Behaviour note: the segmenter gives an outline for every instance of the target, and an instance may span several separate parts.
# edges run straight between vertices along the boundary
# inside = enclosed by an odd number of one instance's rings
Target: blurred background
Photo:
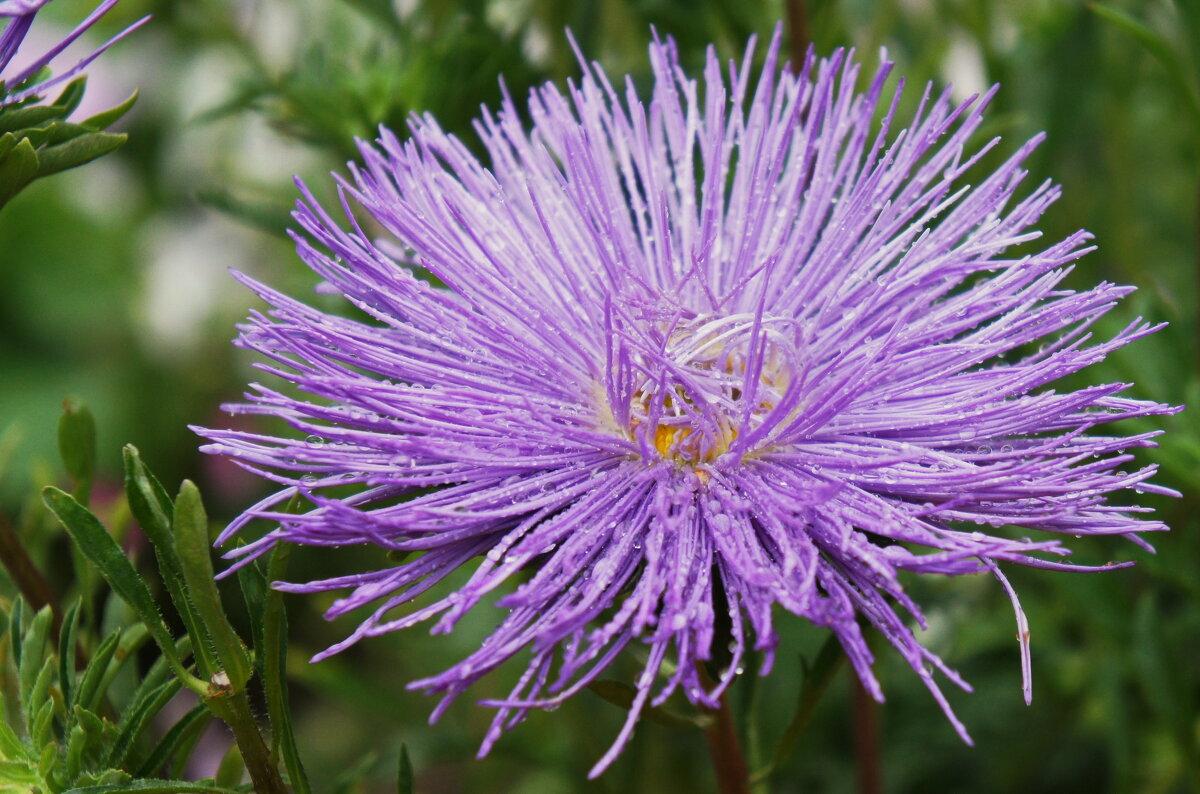
[[[1002,83],[979,141],[1001,134],[998,159],[1041,130],[1049,137],[1029,162],[1029,185],[1052,178],[1066,193],[1041,222],[1047,240],[1087,227],[1101,246],[1071,276],[1081,288],[1106,279],[1139,287],[1097,330],[1108,336],[1140,315],[1170,326],[1082,375],[1084,382],[1133,381],[1132,396],[1180,404],[1198,402],[1197,295],[1200,164],[1200,4],[1190,0],[1111,0],[1101,6],[1069,0],[574,0],[124,0],[89,36],[93,45],[148,12],[154,20],[91,66],[88,103],[109,108],[138,87],[142,98],[120,126],[131,138],[115,155],[31,186],[0,213],[0,512],[53,574],[66,547],[35,496],[41,484],[61,482],[53,433],[64,396],[84,400],[99,419],[101,510],[106,489],[119,516],[120,445],[134,442],[171,492],[183,476],[198,480],[215,520],[224,523],[263,492],[259,481],[201,455],[187,424],[222,424],[221,402],[236,400],[254,371],[228,341],[254,301],[226,272],[235,267],[332,309],[286,239],[295,173],[328,198],[331,179],[381,122],[402,131],[408,113],[428,111],[477,149],[470,123],[481,105],[497,105],[500,75],[516,98],[546,79],[561,82],[578,71],[562,30],[570,27],[586,55],[645,84],[650,26],[677,39],[684,62],[697,71],[710,42],[722,56],[737,56],[752,33],[765,38],[782,19],[790,41],[809,40],[820,54],[851,45],[872,71],[882,46],[910,84],[905,106],[914,107],[925,81],[952,85],[960,98]],[[949,694],[978,744],[964,747],[907,665],[884,651],[878,668],[889,702],[879,710],[878,766],[887,792],[1200,792],[1200,468],[1200,412],[1153,420],[1168,433],[1145,457],[1162,465],[1159,481],[1186,494],[1179,500],[1145,497],[1173,527],[1152,556],[1125,542],[1090,539],[1076,549],[1081,562],[1136,559],[1137,567],[1101,576],[1011,571],[1032,624],[1035,704],[1024,707],[1011,609],[1001,589],[988,577],[907,582],[932,619],[925,641],[974,685],[976,694]],[[293,697],[301,748],[318,792],[393,791],[397,747],[408,742],[421,792],[707,792],[715,789],[701,733],[644,722],[623,758],[598,782],[583,777],[620,727],[620,710],[587,692],[552,714],[535,713],[483,762],[471,761],[491,715],[463,698],[436,727],[425,724],[433,701],[403,689],[408,680],[437,672],[478,644],[493,617],[480,609],[449,637],[431,637],[419,629],[366,642],[315,667],[306,658],[349,632],[354,616],[326,625],[320,597],[290,598]],[[813,724],[769,785],[773,792],[843,792],[857,787],[850,684],[843,670],[820,704]],[[803,658],[811,659],[825,637],[809,626],[786,620],[775,672],[759,684],[762,744],[771,749],[794,710]],[[379,553],[299,550],[292,561],[296,580],[386,562]],[[40,15],[30,41],[52,42],[95,5],[91,0],[57,0]],[[479,698],[508,691],[503,675],[477,688]],[[612,676],[630,681],[637,665],[627,661]]]

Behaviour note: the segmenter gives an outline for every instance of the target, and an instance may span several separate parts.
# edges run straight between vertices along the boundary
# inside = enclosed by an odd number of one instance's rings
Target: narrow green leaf
[[[57,747],[53,739],[53,725],[55,706],[54,700],[44,699],[31,721],[30,737],[34,747],[53,747],[57,753]],[[50,676],[46,676],[46,681],[49,681]],[[53,668],[46,667],[47,671]]]
[[[43,177],[79,166],[107,154],[122,145],[129,137],[125,134],[118,134],[103,132],[87,132],[62,143],[40,150],[37,176]]]
[[[251,227],[278,236],[285,236],[289,225],[291,208],[286,204],[267,201],[250,200],[236,195],[227,189],[210,187],[198,190],[196,196],[201,203],[218,210]]]
[[[188,792],[205,792],[209,794],[243,794],[242,790],[220,786],[215,783],[161,780],[141,780],[120,784],[110,784],[73,788],[68,790],[63,794],[184,794]]]
[[[221,761],[214,777],[216,785],[233,786],[241,782],[242,777],[246,769],[240,750],[235,743],[229,749]]]
[[[104,765],[116,768],[125,768],[128,764],[129,756],[150,721],[181,688],[181,683],[177,678],[162,683],[148,696],[135,705],[125,707],[122,711],[119,723],[117,739],[111,744]]]
[[[83,707],[98,711],[103,698],[108,692],[113,680],[129,660],[148,639],[148,631],[144,624],[136,623],[123,629],[112,660],[104,671],[92,701],[88,702],[81,697],[80,702]]]
[[[101,684],[112,658],[115,656],[120,639],[120,630],[115,630],[100,643],[92,654],[79,682],[75,699],[75,703],[85,710],[94,711],[92,704],[99,702],[102,695]]]
[[[190,599],[171,524],[173,505],[167,492],[141,459],[137,448],[128,444],[123,450],[126,495],[131,511],[153,546],[162,580],[190,636],[197,638],[193,648],[201,670],[207,677],[218,669],[218,662],[206,637],[204,627]]]
[[[47,134],[43,142],[47,147],[63,143],[88,134],[95,134],[94,130],[73,122],[60,120],[53,122],[45,128]]]
[[[1186,108],[1192,114],[1194,122],[1200,123],[1200,97],[1189,75],[1189,70],[1183,59],[1168,43],[1165,38],[1124,11],[1094,2],[1087,2],[1087,7],[1102,19],[1129,34],[1143,46],[1154,58],[1158,60],[1177,89],[1186,101]]]
[[[1179,656],[1170,652],[1164,645],[1164,634],[1161,627],[1160,611],[1154,596],[1148,593],[1138,600],[1134,622],[1134,654],[1138,681],[1146,695],[1146,700],[1155,714],[1155,723],[1170,730],[1184,757],[1196,752],[1194,733],[1195,715],[1186,700],[1179,697],[1178,693],[1186,691],[1186,684],[1173,663]]]
[[[23,624],[24,620],[24,599],[18,596],[14,601],[9,614],[9,623],[8,628],[9,642],[13,655],[14,663],[19,669],[22,656],[21,651],[24,634]]]
[[[21,640],[20,662],[18,667],[19,693],[22,710],[25,716],[26,724],[31,730],[34,718],[41,706],[41,702],[36,702],[35,694],[39,684],[47,670],[53,671],[53,666],[45,664],[52,614],[48,606],[38,611]]]
[[[632,706],[637,694],[636,690],[625,683],[609,679],[599,679],[588,683],[588,689],[603,699],[626,710]],[[698,715],[694,718],[682,715],[660,706],[643,708],[642,718],[664,725],[680,728],[705,728],[708,724],[707,715]]]
[[[86,88],[87,78],[85,74],[70,81],[56,100],[53,105],[62,109],[64,115],[68,115],[76,109],[80,103],[84,95]]]
[[[118,545],[91,512],[84,508],[69,495],[49,485],[43,492],[43,498],[48,508],[55,514],[71,536],[76,546],[97,568],[116,594],[132,608],[145,625],[176,672],[190,689],[199,692],[207,691],[207,685],[187,672],[175,651],[175,642],[165,624],[144,581],[137,573]]]
[[[72,733],[77,729],[81,732],[77,752],[79,754],[78,763],[81,769],[98,759],[107,744],[108,729],[109,724],[93,713],[77,705],[72,711],[71,715]],[[67,786],[76,782],[103,782],[95,779],[81,781],[76,777],[69,777],[66,781]]]
[[[267,598],[270,591],[266,577],[257,563],[251,562],[238,569],[237,578],[248,615],[264,617],[260,620],[252,620],[250,628],[252,633],[251,639],[254,650],[254,660],[255,672],[266,681],[265,662],[270,653],[265,642],[267,615]],[[279,747],[273,746],[273,752],[277,752]]]
[[[215,649],[218,661],[228,678],[228,685],[234,693],[240,691],[251,675],[251,664],[246,648],[231,626],[225,613],[214,578],[208,523],[199,492],[192,482],[185,479],[175,503],[174,526],[178,553],[189,595]]]
[[[281,591],[268,590],[262,613],[263,631],[261,645],[256,645],[257,654],[262,660],[262,677],[268,712],[272,728],[272,755],[281,754],[294,794],[309,794],[311,790],[296,742],[291,719],[286,677],[288,641],[286,608]],[[291,547],[285,544],[276,546],[270,556],[266,581],[278,581],[285,578]]]
[[[54,132],[54,122],[44,126],[24,129],[18,132],[18,136],[28,140],[31,145],[36,149],[40,149],[50,138]]]
[[[10,108],[0,111],[0,133],[9,132],[15,132],[53,120],[63,118],[66,114],[63,108],[55,105],[35,105],[27,107]]]
[[[13,760],[27,756],[28,749],[17,735],[13,728],[5,722],[0,721],[0,758],[9,760]]]
[[[141,460],[139,451],[132,445],[126,445],[123,449],[126,491],[131,510],[145,531],[156,533],[149,536],[156,545],[170,537],[170,523],[173,506],[167,491]]]
[[[0,159],[0,208],[13,198],[37,176],[39,169],[39,158],[32,143],[25,137]]]
[[[194,706],[169,729],[136,771],[135,776],[141,778],[154,774],[166,764],[172,756],[189,738],[198,736],[213,717],[206,704],[201,701]]]
[[[397,781],[397,794],[413,794],[414,778],[412,766],[406,743],[401,743],[400,748]]]
[[[63,412],[58,423],[58,442],[60,454],[65,468],[75,482],[74,496],[81,505],[88,505],[94,475],[96,454],[96,433],[95,422],[91,412],[86,406],[76,401],[68,399],[63,402]]]
[[[822,646],[811,668],[805,660],[801,659],[802,669],[801,687],[796,707],[791,720],[780,741],[773,759],[765,768],[755,771],[750,779],[752,783],[760,782],[770,776],[787,757],[807,727],[821,697],[830,684],[845,658],[837,637],[831,634]]]
[[[87,734],[83,726],[76,724],[70,728],[67,739],[65,773],[67,780],[73,781],[78,778],[83,767],[84,755],[87,749]]]
[[[96,114],[80,122],[82,126],[97,130],[103,130],[120,119],[131,109],[138,99],[139,94],[136,89],[126,100],[114,107]]]
[[[42,748],[39,759],[38,766],[38,773],[43,781],[50,779],[57,761],[57,746],[53,743],[48,743],[43,741],[36,744]]]
[[[9,153],[17,144],[22,139],[10,132],[0,135],[0,160]]]
[[[62,693],[64,702],[69,713],[74,704],[75,660],[76,639],[80,609],[80,602],[77,598],[66,610],[60,633],[58,655],[59,677],[59,686]]]
[[[344,0],[349,4],[354,6],[367,15],[397,31],[401,30],[402,24],[394,6],[390,0]]]

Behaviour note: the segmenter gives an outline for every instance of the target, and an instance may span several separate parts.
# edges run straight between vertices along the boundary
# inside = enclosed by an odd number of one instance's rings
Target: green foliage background
[[[100,461],[93,507],[119,525],[128,515],[119,495],[122,443],[133,442],[170,490],[185,476],[198,481],[216,522],[226,521],[261,492],[259,483],[199,454],[187,424],[220,422],[219,402],[236,398],[254,372],[227,341],[253,301],[223,271],[234,265],[302,296],[314,285],[284,236],[296,172],[322,195],[331,195],[327,172],[354,156],[353,136],[370,137],[379,122],[402,130],[407,113],[428,111],[469,142],[478,106],[498,103],[500,74],[516,98],[544,79],[562,81],[578,72],[562,30],[569,26],[586,54],[645,83],[650,26],[677,38],[686,64],[698,65],[709,42],[724,56],[737,56],[750,33],[766,38],[789,9],[803,9],[806,33],[820,53],[853,45],[870,67],[882,45],[908,80],[910,108],[925,81],[1003,85],[980,138],[1003,135],[998,158],[1041,129],[1050,137],[1030,161],[1030,184],[1049,178],[1065,185],[1065,196],[1042,221],[1047,240],[1087,227],[1101,245],[1071,276],[1079,287],[1107,279],[1140,287],[1098,330],[1107,335],[1141,315],[1171,326],[1083,374],[1086,381],[1133,380],[1132,396],[1192,404],[1200,397],[1197,296],[1200,165],[1200,4],[1189,0],[1114,0],[1102,6],[1068,0],[813,0],[802,2],[727,0],[409,0],[124,0],[96,32],[112,32],[148,12],[155,20],[94,65],[89,91],[122,98],[138,86],[139,105],[117,128],[131,137],[115,155],[28,187],[0,215],[0,514],[17,529],[62,595],[79,592],[61,533],[35,496],[41,484],[63,484],[53,432],[64,395],[81,397],[98,416]],[[1200,415],[1194,410],[1157,422],[1169,432],[1147,457],[1162,464],[1161,482],[1186,494],[1177,500],[1146,497],[1173,525],[1153,557],[1126,543],[1091,539],[1077,545],[1082,561],[1136,558],[1134,569],[1093,576],[1011,571],[1033,626],[1034,706],[1024,707],[1011,609],[995,582],[982,578],[907,583],[932,615],[928,644],[974,683],[976,694],[950,696],[979,745],[964,747],[906,665],[883,652],[882,767],[888,792],[1200,792],[1200,521]],[[304,659],[347,633],[353,618],[326,625],[320,597],[290,598],[292,706],[314,791],[394,791],[397,747],[407,742],[422,792],[707,792],[715,789],[701,733],[644,722],[626,755],[598,782],[583,776],[620,727],[619,709],[586,692],[552,714],[534,714],[483,762],[470,761],[491,715],[464,699],[436,726],[425,725],[432,702],[403,688],[407,681],[439,670],[478,644],[493,618],[480,609],[448,638],[417,631],[368,641],[318,666]],[[842,672],[819,705],[813,724],[770,784],[775,793],[855,790],[848,679]],[[734,694],[757,703],[766,754],[787,723],[798,694],[802,656],[812,659],[824,637],[799,621],[783,621],[785,632],[774,674]],[[291,576],[312,578],[386,561],[371,551],[296,551]],[[93,7],[87,0],[57,0],[38,21],[68,25]],[[153,555],[144,550],[138,562],[158,591]],[[499,679],[479,686],[480,698],[508,691]],[[630,681],[634,663],[613,673]]]

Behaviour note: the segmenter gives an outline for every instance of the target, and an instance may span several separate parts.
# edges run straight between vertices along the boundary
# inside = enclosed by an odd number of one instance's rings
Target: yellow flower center
[[[644,446],[653,448],[661,460],[670,461],[707,483],[709,475],[701,468],[727,453],[738,437],[740,428],[759,426],[779,401],[791,381],[790,357],[784,352],[792,342],[773,328],[758,348],[760,359],[754,406],[747,416],[745,401],[746,373],[750,359],[749,322],[744,318],[725,318],[673,329],[663,349],[673,376],[668,383],[645,381],[634,394],[630,405],[628,431],[631,439],[643,439]],[[644,370],[653,370],[652,358]]]

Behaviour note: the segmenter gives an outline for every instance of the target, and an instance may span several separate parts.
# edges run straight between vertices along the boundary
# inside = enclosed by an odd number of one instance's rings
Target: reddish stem
[[[883,788],[879,728],[878,705],[862,685],[857,675],[850,675],[853,700],[852,712],[853,730],[859,793],[864,794],[882,794]]]

